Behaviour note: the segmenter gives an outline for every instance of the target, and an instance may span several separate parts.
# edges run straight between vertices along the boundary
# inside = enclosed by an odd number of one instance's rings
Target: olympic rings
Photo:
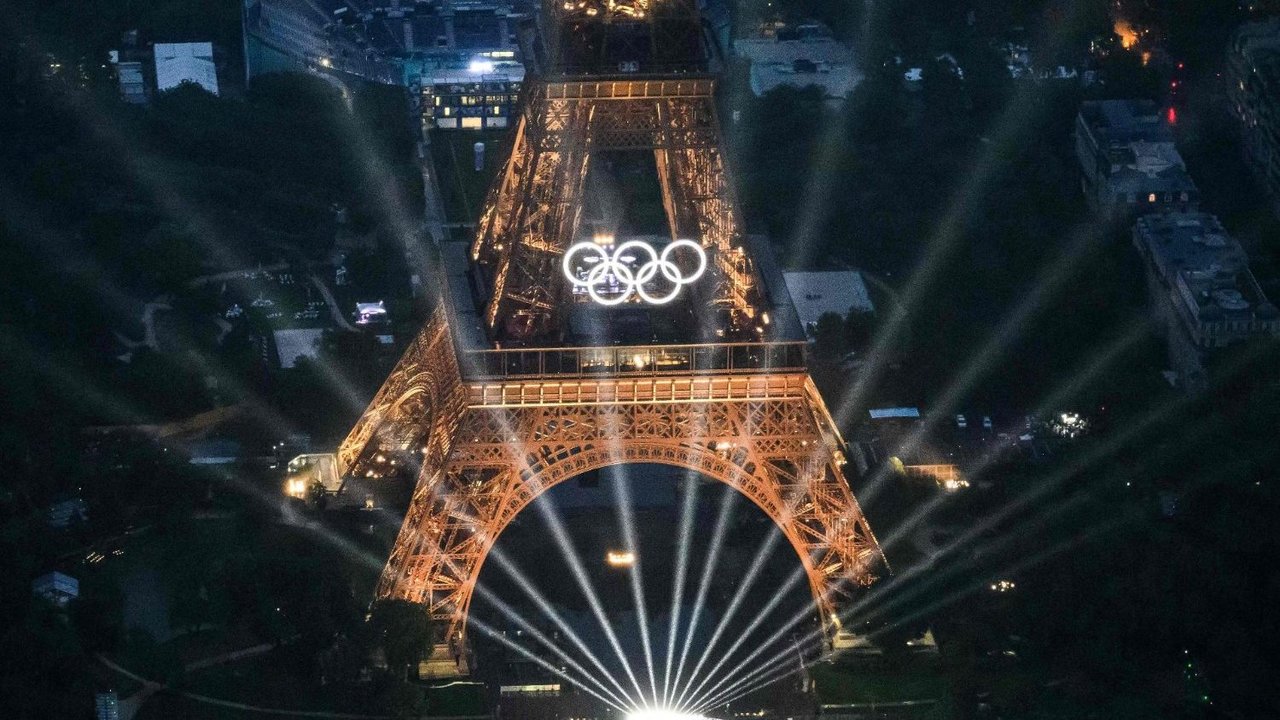
[[[691,240],[679,239],[667,245],[660,253],[645,241],[631,240],[622,243],[611,251],[589,240],[569,247],[563,256],[562,267],[565,276],[575,288],[584,288],[593,301],[603,306],[615,306],[624,303],[634,294],[648,304],[663,305],[675,299],[683,286],[698,280],[705,272],[707,264],[706,253],[699,244]],[[692,249],[698,260],[697,267],[688,275],[670,257],[679,248]],[[654,295],[645,285],[657,278],[659,274],[674,286],[667,294]],[[574,257],[587,252],[583,260],[594,264],[583,279],[575,273]],[[648,255],[642,263],[628,253],[638,251],[637,255]]]

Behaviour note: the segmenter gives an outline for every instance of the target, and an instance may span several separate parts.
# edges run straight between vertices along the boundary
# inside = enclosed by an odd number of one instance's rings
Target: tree
[[[154,227],[143,236],[141,242],[129,247],[131,264],[143,278],[154,284],[156,290],[167,292],[182,290],[188,280],[198,274],[201,268],[202,250],[193,230],[188,226],[183,226],[171,221],[164,221]]]
[[[1162,86],[1157,69],[1150,65],[1144,65],[1140,55],[1136,52],[1120,51],[1111,53],[1099,63],[1099,72],[1102,78],[1101,87],[1096,90],[1104,98],[1145,98],[1156,99],[1160,97]]]
[[[71,615],[81,646],[88,652],[111,652],[117,649],[123,634],[122,601],[116,592],[93,597],[80,597],[71,604]]]
[[[854,350],[863,350],[869,347],[876,327],[875,322],[875,314],[871,312],[866,312],[855,308],[850,311],[844,322],[845,339]]]
[[[312,506],[322,510],[327,506],[328,498],[328,492],[325,486],[318,479],[309,485],[307,489],[307,495],[308,503]]]
[[[848,342],[846,337],[844,320],[837,314],[833,312],[822,314],[817,322],[814,334],[814,352],[817,357],[825,359],[836,359],[848,352]]]
[[[397,718],[420,718],[423,707],[425,692],[421,687],[390,678],[384,678],[373,687],[375,706]]]
[[[43,599],[33,598],[21,605],[9,605],[0,632],[0,712],[6,717],[88,717],[85,699],[91,697],[90,682],[84,668],[89,661],[63,611]]]
[[[804,194],[818,156],[817,142],[826,123],[833,122],[825,107],[822,91],[815,85],[800,89],[781,86],[771,90],[757,102],[750,102],[743,111],[745,125],[750,131],[743,148],[744,161],[741,165],[741,185],[744,189],[743,206],[748,213],[760,216],[774,238],[789,238],[805,201]],[[823,147],[821,151],[829,153],[831,149]]]
[[[321,683],[332,681],[351,682],[358,680],[367,667],[374,640],[371,636],[371,629],[363,622],[352,627],[349,633],[340,636],[331,647],[323,651],[319,657]]]
[[[123,663],[145,677],[167,684],[175,684],[181,681],[185,670],[185,666],[175,647],[171,645],[158,643],[150,633],[143,629],[135,627],[128,631],[122,648]]]
[[[427,656],[434,642],[434,630],[432,620],[424,605],[404,600],[393,600],[385,599],[374,602],[371,621],[377,638],[381,645],[388,665],[399,677],[403,677],[408,668],[415,665]]]
[[[959,61],[964,70],[964,85],[976,119],[981,122],[988,122],[998,114],[1005,106],[1013,89],[1013,83],[1008,68],[1003,60],[988,44],[974,42],[967,45],[959,54]]]
[[[891,138],[902,129],[902,119],[905,113],[903,99],[903,84],[901,72],[897,66],[888,61],[869,70],[865,78],[855,88],[847,100],[846,123],[855,138],[870,142],[882,142]]]
[[[925,62],[922,69],[921,91],[926,110],[931,117],[952,121],[962,121],[969,110],[964,81],[960,77],[961,69],[945,55],[938,58]]]

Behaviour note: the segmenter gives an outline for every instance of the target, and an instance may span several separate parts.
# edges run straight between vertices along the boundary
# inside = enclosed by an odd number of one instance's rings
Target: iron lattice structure
[[[759,317],[763,309],[760,286],[752,260],[744,248],[743,225],[729,185],[714,103],[714,80],[706,76],[689,78],[561,80],[529,83],[510,158],[489,193],[472,248],[472,258],[486,268],[493,289],[484,318],[493,336],[520,340],[553,337],[561,330],[566,285],[558,263],[578,231],[588,166],[592,153],[613,150],[653,150],[671,237],[696,239],[710,255],[713,281],[699,301],[722,311],[720,326],[732,337],[754,337],[763,332]]]
[[[548,73],[567,74],[596,74],[614,72],[624,69],[647,74],[705,69],[707,62],[707,46],[703,41],[701,19],[696,0],[544,0],[541,14],[544,60]]]
[[[699,472],[743,493],[775,521],[802,561],[821,617],[831,619],[857,588],[871,583],[881,559],[879,546],[843,475],[843,442],[804,367],[681,373],[620,373],[611,377],[543,375],[513,378],[468,379],[458,363],[444,310],[439,309],[395,369],[338,453],[345,475],[379,476],[399,462],[420,463],[418,482],[406,518],[378,586],[377,595],[424,603],[433,615],[448,624],[450,642],[461,643],[473,591],[489,549],[512,519],[537,496],[568,478],[606,466],[625,463],[661,463]]]
[[[742,492],[774,520],[802,562],[825,627],[859,587],[869,584],[884,558],[843,474],[843,442],[804,366],[802,344],[764,341],[765,296],[754,262],[744,247],[743,226],[728,181],[713,99],[714,81],[696,66],[677,75],[571,77],[564,62],[596,57],[614,36],[605,28],[562,53],[559,75],[526,83],[525,106],[504,171],[492,186],[469,253],[489,286],[482,319],[491,337],[517,349],[474,349],[472,339],[462,355],[450,327],[448,279],[438,307],[337,452],[342,476],[379,477],[411,467],[419,474],[409,510],[377,587],[378,596],[419,601],[448,626],[446,657],[460,657],[473,590],[489,550],[511,520],[542,492],[573,476],[618,463],[661,463],[696,471]],[[691,345],[579,348],[537,346],[559,341],[569,303],[560,264],[578,229],[588,165],[594,152],[637,149],[653,151],[671,236],[696,240],[709,255],[708,273],[692,301],[718,310],[710,320],[716,342]],[[651,42],[656,57],[685,58],[698,30],[693,0],[645,0]],[[558,37],[584,23],[586,4],[560,4]],[[638,38],[632,22],[620,36]]]

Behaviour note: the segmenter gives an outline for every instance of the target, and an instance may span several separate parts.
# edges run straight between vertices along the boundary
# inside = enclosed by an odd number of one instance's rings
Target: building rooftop
[[[71,498],[50,504],[48,511],[48,524],[55,528],[65,528],[71,525],[73,521],[85,521],[88,516],[88,505],[82,498]]]
[[[1196,192],[1196,186],[1181,164],[1174,164],[1163,161],[1154,153],[1150,155],[1136,154],[1124,156],[1130,161],[1117,163],[1108,177],[1109,187],[1113,192],[1147,195],[1153,193],[1162,195],[1172,193],[1180,197],[1182,193],[1190,194]]]
[[[324,333],[324,328],[290,328],[273,330],[273,335],[281,368],[294,368],[299,358],[316,359],[319,355],[318,344]]]
[[[32,583],[32,593],[62,606],[79,596],[79,583],[77,579],[58,571],[54,571],[36,578]]]
[[[122,98],[127,102],[134,104],[145,104],[147,100],[146,87],[142,63],[138,61],[124,61],[116,64],[118,83]]]
[[[736,53],[751,62],[750,82],[753,93],[759,96],[779,86],[786,85],[796,87],[819,86],[827,98],[842,99],[848,96],[863,77],[857,66],[851,49],[833,38],[819,35],[803,35],[792,39],[770,38],[753,38],[737,40],[734,45]]]
[[[1249,270],[1247,255],[1238,242],[1229,235],[1215,216],[1204,213],[1171,213],[1141,217],[1135,228],[1136,240],[1140,241],[1157,273],[1167,284],[1179,290],[1185,302],[1194,306],[1196,316],[1208,320],[1224,319],[1273,318],[1278,314],[1275,306],[1266,299]]]
[[[438,52],[487,50],[497,48],[514,48],[515,23],[510,21],[525,15],[529,10],[528,4],[519,2],[470,2],[448,1],[433,5],[383,2],[357,7],[342,0],[321,0],[321,5],[351,8],[344,19],[363,34],[370,45],[386,55],[407,57]]]
[[[1138,220],[1137,226],[1162,274],[1167,276],[1182,270],[1215,268],[1226,271],[1238,271],[1247,267],[1247,257],[1238,242],[1231,238],[1215,216],[1205,213],[1171,213],[1143,217]]]
[[[1124,196],[1130,203],[1189,202],[1198,195],[1194,182],[1187,173],[1183,159],[1177,149],[1169,126],[1156,103],[1148,100],[1107,100],[1084,102],[1081,107],[1079,119],[1081,130],[1091,141],[1091,152],[1096,153],[1099,172],[1106,178],[1107,192]]]
[[[185,83],[194,83],[213,95],[218,95],[218,85],[214,61],[212,44],[208,42],[196,43],[156,43],[154,46],[157,88],[161,92],[176,88]]]
[[[314,70],[320,68],[351,73],[380,83],[416,84],[424,69],[453,64],[465,70],[474,54],[496,50],[516,51],[518,23],[537,5],[530,0],[441,0],[432,2],[385,0],[355,3],[350,0],[245,0],[244,23],[248,38],[257,45],[249,51],[258,73],[282,70],[282,57]]]
[[[1125,99],[1121,100],[1087,101],[1082,104],[1080,114],[1102,146],[1110,144],[1126,144],[1136,141],[1144,141],[1150,143],[1173,143],[1172,132],[1160,114],[1160,108],[1154,101],[1146,100]]]
[[[871,419],[883,419],[898,418],[919,419],[921,416],[919,409],[915,407],[890,407],[888,408],[877,408],[869,410],[869,415]]]
[[[874,312],[874,307],[861,274],[854,270],[841,271],[793,272],[782,273],[801,325],[808,331],[815,327],[820,317],[827,313],[835,313],[843,318],[852,310],[863,312]]]
[[[502,83],[521,82],[525,76],[524,65],[514,60],[495,60],[466,53],[455,53],[448,56],[435,56],[428,60],[405,61],[406,80],[408,84],[418,83],[435,85],[446,84]]]

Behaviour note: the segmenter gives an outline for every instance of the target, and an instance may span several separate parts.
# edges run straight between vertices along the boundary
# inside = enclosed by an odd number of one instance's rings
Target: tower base
[[[464,646],[460,648],[450,643],[438,643],[433,646],[430,656],[420,662],[418,668],[418,678],[423,680],[456,678],[468,676],[471,672],[469,654],[469,648]]]

